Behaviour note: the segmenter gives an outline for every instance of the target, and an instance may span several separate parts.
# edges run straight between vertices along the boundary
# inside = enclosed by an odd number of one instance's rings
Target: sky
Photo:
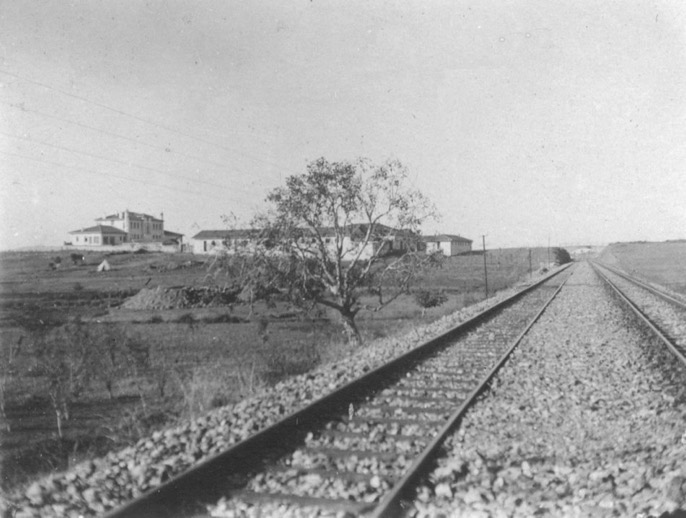
[[[201,230],[227,228],[222,216],[233,215],[242,223],[264,207],[266,194],[315,160],[398,159],[411,171],[412,183],[435,203],[441,218],[424,224],[424,232],[458,234],[493,247],[602,244],[615,241],[686,239],[686,4],[680,0],[623,1],[479,0],[366,1],[303,0],[281,1],[55,0],[0,0],[0,249],[63,244],[70,231],[94,225],[96,218],[126,210],[164,216],[165,228],[191,237]]]

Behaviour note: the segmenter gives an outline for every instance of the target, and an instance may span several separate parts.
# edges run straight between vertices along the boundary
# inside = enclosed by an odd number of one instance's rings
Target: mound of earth
[[[120,309],[137,310],[150,310],[196,308],[214,306],[224,306],[235,303],[239,292],[225,288],[207,287],[182,287],[164,288],[160,286],[154,288],[144,288],[121,304]]]

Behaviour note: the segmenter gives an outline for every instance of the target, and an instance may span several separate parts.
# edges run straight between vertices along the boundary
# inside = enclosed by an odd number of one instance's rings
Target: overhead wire
[[[174,150],[174,149],[153,144],[137,139],[78,122],[53,115],[30,108],[26,108],[23,104],[19,105],[0,100],[0,104],[4,104],[22,112],[34,113],[41,116],[95,131],[106,135],[122,139],[147,147],[160,150],[169,153],[177,154],[181,156],[199,161],[211,165],[225,168],[230,166],[194,155]]]
[[[174,174],[167,171],[122,160],[88,152],[74,149],[64,146],[58,145],[28,137],[10,134],[0,131],[0,135],[41,145],[69,152],[115,163],[144,170],[150,171],[177,179],[185,180],[204,184],[223,189],[227,189],[236,190],[236,188],[212,182],[195,177],[191,177]],[[240,190],[245,190],[245,187],[239,187]]]
[[[268,165],[275,167],[280,171],[282,170],[281,165],[264,159],[248,153],[234,149],[228,147],[179,130],[174,128],[143,117],[138,116],[96,101],[91,100],[85,97],[71,93],[56,87],[18,75],[8,71],[0,69],[0,73],[11,76],[23,81],[43,87],[84,102],[109,110],[113,112],[165,130],[203,143],[232,153],[236,153],[246,158]]]
[[[185,194],[192,194],[200,196],[204,198],[210,198],[226,202],[225,198],[214,196],[199,192],[175,187],[161,183],[152,182],[137,178],[133,178],[116,174],[108,173],[105,175],[109,178],[116,178],[124,180],[143,184],[179,192]],[[20,154],[8,152],[0,150],[0,154],[20,158],[63,168],[82,171],[102,177],[104,175],[100,172],[92,169],[82,167],[63,164],[49,160],[41,159]]]

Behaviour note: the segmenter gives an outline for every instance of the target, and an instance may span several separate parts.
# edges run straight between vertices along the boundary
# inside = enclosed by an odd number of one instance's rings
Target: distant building
[[[183,234],[178,233],[166,230],[164,230],[163,235],[164,239],[163,244],[168,245],[181,245],[183,241]]]
[[[190,245],[192,253],[199,254],[206,254],[227,252],[236,246],[247,246],[252,239],[253,232],[249,230],[240,230],[204,230],[195,235],[191,238]]]
[[[471,252],[472,248],[472,240],[457,235],[443,234],[432,236],[423,236],[422,239],[426,246],[426,251],[429,252],[441,251],[445,256],[452,256],[464,253]]]
[[[183,234],[168,231],[164,229],[164,217],[162,213],[159,218],[146,214],[133,212],[127,210],[96,219],[96,226],[76,230],[69,232],[71,239],[71,244],[75,246],[115,246],[130,243],[157,243],[161,244],[166,243],[181,246]]]
[[[96,219],[96,222],[114,227],[124,231],[127,235],[127,242],[162,242],[164,239],[164,223],[163,214],[158,218],[147,214],[132,212],[125,210],[124,212],[111,215]]]
[[[408,246],[411,236],[406,232],[396,230],[381,224],[376,225],[373,232],[368,241],[364,243],[368,228],[368,224],[352,224],[347,226],[343,234],[342,247],[346,259],[353,259],[359,255],[359,259],[367,259],[376,254],[385,255],[392,252],[405,250]],[[203,230],[191,238],[191,246],[192,252],[197,254],[228,253],[238,248],[249,250],[260,238],[260,230],[235,229],[237,230]],[[336,234],[333,228],[320,228],[319,234],[326,246],[333,250],[336,245],[335,238]],[[306,245],[311,244],[308,248],[314,249],[317,245],[316,236],[307,237],[308,232],[304,229],[300,242]]]
[[[69,232],[72,237],[72,244],[76,246],[91,246],[120,245],[126,241],[127,234],[122,230],[111,226],[101,225],[91,227]]]

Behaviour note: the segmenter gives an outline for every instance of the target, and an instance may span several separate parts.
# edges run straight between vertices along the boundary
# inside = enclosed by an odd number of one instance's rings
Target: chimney
[[[163,222],[164,220],[164,214],[162,211],[160,214],[160,218]]]

